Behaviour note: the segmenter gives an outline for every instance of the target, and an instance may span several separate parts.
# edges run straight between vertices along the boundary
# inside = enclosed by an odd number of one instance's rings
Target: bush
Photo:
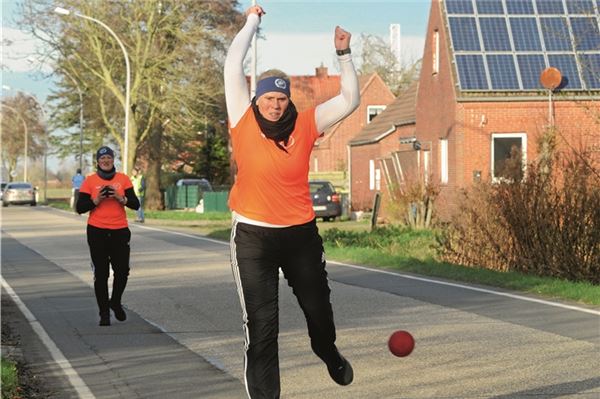
[[[498,270],[513,270],[532,274],[562,278],[574,281],[589,281],[595,284],[600,284],[600,176],[597,169],[587,162],[586,154],[573,151],[565,157],[556,156],[552,163],[556,168],[554,173],[547,162],[529,165],[524,180],[508,179],[493,185],[481,183],[465,193],[463,204],[441,239],[441,253],[444,260],[459,264],[480,266]],[[560,173],[555,171],[560,164]]]
[[[439,187],[431,182],[434,180],[430,178],[427,183],[423,183],[421,180],[415,181],[410,180],[401,185],[392,185],[390,188],[390,194],[386,201],[385,207],[390,218],[395,222],[418,229],[429,228],[432,226],[435,200],[439,193]]]

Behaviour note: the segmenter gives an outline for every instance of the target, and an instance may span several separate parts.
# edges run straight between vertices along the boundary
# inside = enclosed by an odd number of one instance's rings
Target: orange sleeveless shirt
[[[230,129],[233,151],[233,157],[237,166],[237,176],[229,197],[229,208],[245,217],[266,223],[282,225],[299,225],[311,221],[315,216],[309,191],[308,178],[310,156],[314,143],[319,136],[316,125],[314,108],[299,113],[294,130],[290,136],[285,152],[276,146],[274,142],[263,135],[255,118],[252,108],[248,107],[242,118],[234,128]]]
[[[88,223],[92,226],[105,229],[119,229],[128,227],[128,223],[125,210],[123,205],[113,198],[107,198],[102,201],[93,209],[89,212]],[[111,180],[106,180],[102,179],[95,173],[87,176],[80,188],[80,193],[87,193],[93,198],[97,197],[102,186],[111,185],[115,188],[116,193],[123,196],[126,189],[131,188],[132,184],[128,176],[122,173],[117,172]]]

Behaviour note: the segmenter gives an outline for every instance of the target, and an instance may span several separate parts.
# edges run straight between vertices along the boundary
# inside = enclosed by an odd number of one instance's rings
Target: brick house
[[[402,144],[400,140],[407,137],[414,137],[415,133],[416,112],[415,108],[418,82],[413,82],[403,93],[357,135],[349,142],[350,154],[349,170],[350,174],[350,201],[354,210],[366,210],[372,207],[375,192],[382,192],[389,197],[392,184],[398,181],[403,181],[404,174],[415,172],[409,167],[404,169],[403,165],[412,166],[415,162],[416,153],[412,148],[412,144]],[[385,204],[382,204],[381,215],[385,212]]]
[[[587,10],[575,10],[576,2],[555,4],[555,10],[541,1],[523,0],[519,2],[478,2],[466,4],[457,0],[432,0],[417,99],[416,138],[421,144],[421,152],[430,152],[428,169],[441,190],[437,203],[441,217],[447,217],[457,205],[459,189],[479,180],[492,181],[501,177],[503,165],[514,146],[522,151],[523,165],[538,158],[538,140],[549,125],[551,117],[559,134],[558,147],[595,148],[598,156],[600,148],[599,120],[600,114],[600,37],[598,7]],[[557,67],[563,74],[563,85],[549,104],[549,92],[541,86],[539,76],[546,67]],[[480,43],[472,43],[463,35],[466,26],[479,26]],[[571,29],[571,42],[562,43],[556,34],[562,25]],[[574,54],[588,60],[589,70],[570,67],[575,60]],[[485,79],[477,83],[477,75]],[[578,28],[585,24],[587,31]],[[476,65],[484,66],[477,72]]]
[[[413,169],[439,186],[440,193],[435,206],[439,217],[447,218],[458,205],[458,191],[476,181],[493,181],[502,177],[503,166],[513,149],[521,150],[523,165],[538,158],[538,141],[551,122],[558,133],[558,149],[576,148],[590,150],[592,160],[600,161],[600,49],[599,4],[591,1],[552,2],[539,0],[500,1],[432,0],[416,101],[415,133],[411,140],[415,142]],[[558,68],[562,73],[561,86],[552,93],[541,86],[539,75],[548,67]]]
[[[359,76],[360,104],[356,110],[350,115],[326,131],[323,137],[316,141],[311,157],[310,172],[319,172],[348,171],[348,142],[356,135],[376,116],[380,113],[395,99],[394,95],[378,74],[373,73],[365,76]],[[339,94],[339,76],[335,94]]]

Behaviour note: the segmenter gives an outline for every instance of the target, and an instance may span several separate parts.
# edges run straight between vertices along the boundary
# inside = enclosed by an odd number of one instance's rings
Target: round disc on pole
[[[550,90],[553,90],[560,86],[562,79],[562,74],[557,68],[553,67],[548,67],[541,72],[540,77],[540,81],[543,87]]]

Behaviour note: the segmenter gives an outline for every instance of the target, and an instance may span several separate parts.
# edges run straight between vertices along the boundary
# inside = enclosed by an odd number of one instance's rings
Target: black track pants
[[[245,381],[249,397],[253,399],[266,398],[280,398],[280,382],[278,352],[278,303],[279,269],[280,266],[304,313],[307,323],[312,349],[325,363],[339,359],[335,345],[336,335],[322,243],[315,220],[306,224],[284,228],[269,228],[234,222],[231,239],[231,258],[232,268],[240,299],[243,315],[245,339]]]
[[[87,227],[87,239],[89,247],[94,275],[94,290],[100,313],[109,313],[109,307],[108,285],[109,273],[109,263],[112,267],[113,271],[113,285],[111,301],[117,304],[121,304],[121,298],[125,289],[129,273],[130,246],[129,246],[131,235],[129,228],[124,228],[115,230],[99,228],[89,225]]]

